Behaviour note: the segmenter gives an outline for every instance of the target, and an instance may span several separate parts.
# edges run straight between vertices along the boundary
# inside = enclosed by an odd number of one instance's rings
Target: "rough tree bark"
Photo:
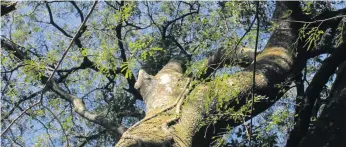
[[[299,144],[301,140],[305,135],[308,131],[309,126],[311,121],[310,120],[313,108],[316,101],[320,95],[320,91],[322,90],[324,85],[328,82],[329,78],[334,74],[336,69],[346,58],[346,43],[344,42],[337,48],[335,50],[328,58],[324,60],[322,65],[316,73],[313,78],[306,90],[304,97],[301,99],[303,100],[300,108],[296,114],[298,114],[297,121],[296,119],[296,124],[293,129],[290,133],[289,138],[287,141],[287,147],[295,147]]]
[[[338,68],[337,77],[333,85],[331,94],[329,98],[330,100],[322,112],[320,117],[315,121],[310,129],[302,140],[298,146],[300,147],[317,146],[322,146],[337,147],[342,146],[346,144],[345,136],[346,132],[346,116],[345,118],[346,110],[346,59]],[[346,48],[342,48],[345,50]]]
[[[1,2],[1,16],[3,16],[11,12],[16,9],[17,2]]]
[[[220,78],[216,78],[215,80],[195,85],[193,79],[183,76],[183,72],[179,61],[170,61],[159,73],[154,76],[148,74],[144,71],[140,70],[138,79],[134,86],[140,93],[146,105],[146,116],[140,121],[126,131],[116,146],[208,146],[213,140],[211,137],[222,128],[226,127],[226,125],[236,126],[240,123],[230,118],[217,119],[213,127],[202,126],[205,120],[213,114],[218,113],[223,113],[226,109],[233,108],[236,112],[243,106],[248,104],[252,85],[252,64],[241,72],[231,75],[224,79]],[[256,94],[267,97],[266,101],[261,101],[255,104],[254,116],[271,106],[280,96],[280,88],[275,85],[281,84],[287,80],[290,82],[295,76],[299,74],[303,64],[307,60],[306,56],[301,57],[295,55],[300,48],[298,38],[298,30],[302,24],[292,22],[292,20],[298,20],[303,16],[299,6],[299,2],[277,2],[273,18],[280,21],[276,22],[278,27],[272,35],[265,48],[257,57],[256,84]],[[346,143],[342,135],[346,134],[345,120],[344,115],[346,111],[346,96],[345,92],[346,82],[346,61],[339,68],[336,81],[333,86],[329,102],[319,118],[307,132],[305,136],[298,146],[338,146]],[[83,103],[77,97],[70,95],[57,84],[53,81],[48,88],[66,100],[72,103],[77,113],[88,120],[115,132],[119,135],[123,133],[124,128],[114,125],[103,117],[92,113],[86,110]],[[240,54],[225,56],[222,51],[218,52],[208,60],[208,64],[211,68],[222,67],[224,63],[229,62],[229,58],[238,58],[251,57],[255,52],[248,50],[240,49]],[[12,53],[21,60],[30,60],[30,57],[22,51],[20,46],[8,40],[1,38],[1,46]],[[89,63],[88,65],[79,67],[81,69],[93,67],[89,60],[85,60],[82,65]],[[2,4],[2,10],[10,10],[5,12],[1,11],[2,16],[15,9],[4,9]],[[227,88],[219,87],[213,82],[218,80],[219,85]],[[334,53],[339,56],[344,54],[345,50],[340,50],[342,54]],[[246,58],[248,63],[252,62],[253,58]],[[291,15],[287,16],[288,10],[292,10]],[[345,49],[345,43],[341,46]],[[10,6],[14,8],[15,4]],[[246,66],[249,64],[240,64]],[[345,56],[341,56],[344,60]]]
[[[249,103],[249,98],[252,86],[252,65],[241,72],[231,75],[224,79],[216,79],[212,81],[191,86],[191,79],[183,76],[181,66],[178,61],[172,61],[165,66],[157,75],[153,76],[149,75],[142,70],[139,72],[139,76],[136,85],[144,99],[147,111],[145,117],[126,131],[116,146],[122,147],[125,146],[208,146],[211,141],[211,135],[210,131],[206,132],[205,127],[200,128],[204,120],[214,113],[223,113],[230,108],[237,112],[241,107]],[[268,97],[265,102],[255,103],[255,115],[271,106],[277,99],[280,89],[276,84],[281,84],[292,76],[296,74],[292,68],[297,65],[295,56],[298,34],[299,24],[290,22],[297,19],[302,14],[298,2],[277,2],[274,14],[274,18],[278,19],[278,27],[274,32],[262,53],[257,56],[256,83],[256,94]],[[231,125],[235,126],[239,123],[229,118],[223,118],[217,122],[226,122]],[[222,125],[215,125],[216,129],[224,128],[226,123],[219,123]],[[288,10],[293,10],[291,15],[287,16]],[[215,80],[219,80],[217,85],[213,84]]]

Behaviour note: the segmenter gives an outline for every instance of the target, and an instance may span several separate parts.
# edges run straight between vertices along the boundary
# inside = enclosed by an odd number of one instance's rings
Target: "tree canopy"
[[[321,1],[285,2],[261,1],[154,1],[45,1],[11,2],[1,2],[1,146],[179,146],[285,146],[289,147],[304,146],[331,146],[346,145],[341,135],[346,135],[346,121],[342,114],[346,114],[346,49],[345,38],[346,6],[345,2]]]

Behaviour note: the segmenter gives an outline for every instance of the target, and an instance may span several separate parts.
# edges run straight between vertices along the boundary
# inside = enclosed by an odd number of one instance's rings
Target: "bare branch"
[[[164,27],[167,28],[172,24],[179,20],[191,15],[199,13],[199,6],[198,4],[198,9],[195,11],[190,12],[182,15],[176,18],[165,23],[164,22]]]
[[[118,8],[117,8],[109,2],[107,1],[105,1],[106,4],[115,10],[118,10]],[[117,3],[120,5],[118,2]]]
[[[49,86],[50,89],[57,94],[67,101],[71,103],[74,107],[74,111],[81,116],[86,119],[92,122],[100,125],[106,128],[118,133],[118,134],[122,134],[125,130],[125,128],[120,126],[115,125],[115,124],[110,121],[105,117],[91,112],[86,109],[83,101],[75,96],[68,93],[56,84],[53,80]]]
[[[130,26],[135,28],[136,30],[145,29],[151,26],[151,24],[147,26],[143,27],[138,26],[129,22],[125,20],[126,21],[124,21],[126,25],[124,26]]]
[[[82,12],[80,8],[79,8],[75,2],[76,1],[70,1],[70,2],[77,10],[80,16],[81,22],[85,21],[84,20],[84,17]]]
[[[169,36],[169,37],[176,45],[181,51],[182,53],[186,55],[189,59],[190,61],[192,56],[191,53],[187,52],[185,48],[184,50],[184,47],[177,41],[179,40],[176,40],[174,36]]]
[[[67,53],[72,46],[72,45],[77,38],[78,38],[81,31],[82,31],[82,27],[83,28],[94,9],[97,3],[97,1],[95,1],[91,9],[87,15],[85,21],[83,21],[83,22],[80,26],[76,34],[73,38],[63,54],[63,55],[57,65],[50,77],[48,79],[46,83],[46,84],[43,89],[45,89],[47,85],[54,75],[54,73],[55,73],[62,62],[67,54]],[[50,11],[49,5],[47,3],[46,5],[47,7],[49,11]],[[51,17],[51,21],[52,21],[52,17]],[[51,14],[50,12],[50,16],[51,16]]]
[[[46,88],[50,88],[51,90],[59,95],[64,99],[71,103],[74,107],[76,112],[84,118],[90,121],[100,125],[113,131],[119,134],[121,134],[125,131],[125,127],[116,127],[112,122],[108,121],[105,117],[95,114],[94,114],[87,110],[86,109],[82,100],[70,94],[69,94],[60,87],[57,84],[54,80],[51,80],[54,74],[64,58],[66,56],[67,52],[71,46],[78,35],[81,29],[85,24],[93,9],[94,9],[97,2],[95,2],[92,8],[89,12],[87,16],[79,29],[64,53],[63,56],[59,62],[58,66],[54,69],[54,71],[50,77],[44,77],[46,79],[46,84],[44,89]],[[5,44],[4,48],[8,50],[16,51],[18,52],[13,52],[15,56],[22,60],[26,59],[30,59],[29,57],[20,50],[19,51],[19,46],[15,46],[9,42],[2,38],[1,41],[4,45]],[[37,102],[28,108],[23,111],[8,127],[2,134],[6,132],[11,125],[21,116],[27,111],[38,104],[41,103],[42,99],[42,95],[40,101]],[[72,70],[69,71],[73,71],[73,68]]]
[[[22,115],[35,106],[41,103],[41,101],[37,101],[39,102],[36,102],[28,107],[28,108],[21,112],[20,115],[19,115],[13,120],[12,121],[4,130],[1,134],[0,136],[4,136],[2,135],[5,134],[14,123],[20,118],[21,118]]]
[[[183,19],[188,16],[190,16],[194,14],[198,14],[199,13],[199,9],[200,5],[198,4],[197,10],[184,14],[172,20],[164,22],[162,25],[162,32],[161,30],[163,40],[165,40],[166,36],[166,32],[169,26],[176,22],[177,21]],[[194,8],[193,7],[189,8],[194,10]]]
[[[143,3],[147,8],[147,13],[153,25],[154,24],[160,31],[161,33],[162,31],[160,25],[157,24],[154,20],[153,15],[150,10],[151,10],[149,6],[149,1],[147,1]]]
[[[60,126],[62,130],[63,134],[64,135],[66,140],[67,146],[68,147],[70,146],[69,143],[70,145],[69,141],[70,143],[69,138],[66,132],[64,127],[63,126],[61,122],[58,118],[49,108],[44,106],[44,108],[48,110],[52,115],[55,120],[57,120],[57,121]]]
[[[74,38],[70,35],[64,30],[54,22],[53,15],[50,7],[48,3],[46,1],[46,7],[48,11],[50,20],[50,24],[52,24],[52,25],[66,36],[70,38]]]
[[[13,108],[9,111],[7,115],[3,116],[2,115],[1,122],[2,122],[10,116],[19,105],[23,102],[27,100],[29,100],[35,97],[40,93],[41,93],[41,91],[37,91],[39,92],[36,92],[32,94],[29,96],[25,96],[14,104]]]

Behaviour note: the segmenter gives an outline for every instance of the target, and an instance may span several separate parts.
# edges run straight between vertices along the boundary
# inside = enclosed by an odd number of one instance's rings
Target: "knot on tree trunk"
[[[189,114],[189,119],[185,119],[186,114],[180,111],[184,101],[184,99],[188,92],[188,87],[190,84],[190,79],[183,76],[180,62],[172,61],[167,64],[154,76],[149,75],[143,70],[139,71],[137,83],[135,84],[135,88],[139,90],[144,99],[147,109],[145,118],[135,124],[130,128],[127,131],[117,145],[118,146],[171,146],[175,144],[179,146],[187,146],[188,142],[190,142],[189,137],[180,138],[183,136],[189,136],[195,129],[196,124],[190,122],[190,120],[199,120],[201,115],[192,116]],[[187,113],[196,114],[195,109],[186,107]]]
[[[175,102],[181,93],[185,90],[184,85],[188,78],[185,78],[182,73],[182,68],[179,62],[175,61],[172,61],[167,64],[154,76],[150,75],[143,70],[142,69],[139,71],[138,78],[137,82],[135,84],[135,88],[140,91],[140,93],[143,97],[146,107],[147,111],[147,115],[153,113],[162,109]]]

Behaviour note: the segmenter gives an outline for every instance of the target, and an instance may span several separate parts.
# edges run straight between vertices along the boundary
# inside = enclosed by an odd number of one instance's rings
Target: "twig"
[[[80,16],[81,20],[82,23],[84,21],[84,17],[82,12],[80,8],[79,8],[75,2],[76,1],[70,1],[70,2],[77,10]]]
[[[253,68],[253,78],[252,93],[251,110],[250,115],[251,119],[250,120],[250,132],[249,137],[250,135],[249,146],[251,147],[252,133],[252,127],[253,119],[252,115],[254,110],[255,91],[256,85],[255,87],[256,83],[255,79],[256,75],[255,76],[256,72],[256,55],[258,47],[259,31],[260,21],[258,17],[259,17],[259,1],[257,1],[256,4],[256,12],[257,26],[256,41],[255,45],[255,49]]]
[[[283,20],[275,19],[273,20],[280,21],[288,22],[303,23],[307,23],[308,24],[313,23],[322,22],[338,18],[346,17],[346,15],[339,15],[337,16],[336,16],[325,19],[312,21],[301,21],[287,20]]]
[[[47,85],[54,75],[54,73],[55,73],[62,62],[67,54],[67,53],[72,46],[73,43],[76,39],[78,35],[79,37],[79,34],[86,23],[91,14],[95,7],[98,1],[95,1],[91,9],[87,15],[85,19],[81,25],[73,38],[65,51],[62,57],[58,63],[58,64],[55,68],[53,72],[49,78],[48,79],[43,89],[44,89],[48,86]]]
[[[26,109],[23,111],[22,112],[22,113],[13,120],[9,125],[10,126],[7,126],[1,134],[0,137],[3,136],[3,133],[4,135],[15,122],[16,121],[24,114],[29,110],[40,103],[41,103],[40,99],[39,101],[30,106]]]
[[[225,59],[226,61],[228,54],[229,56],[231,52],[236,50],[241,42],[248,33],[250,32],[253,25],[256,19],[256,17],[255,17],[244,34],[242,36],[237,42],[236,45],[233,50],[224,54],[221,58],[222,59],[219,63],[215,63],[219,65],[218,66],[214,68],[216,69],[221,68],[219,67],[223,64],[219,64],[225,62]],[[216,71],[215,69],[214,71],[213,71],[210,73],[206,73],[205,77],[207,78],[211,75],[217,72]],[[208,68],[211,68],[212,65],[208,65],[207,69]],[[256,54],[257,54],[257,52],[253,53]]]
[[[46,108],[52,115],[54,119],[56,119],[62,130],[63,134],[64,135],[66,139],[67,147],[70,147],[69,143],[70,145],[68,135],[66,133],[65,129],[62,124],[60,120],[58,118],[48,107],[44,106],[44,108]]]
[[[70,38],[72,38],[72,36],[70,35],[58,25],[55,23],[53,17],[51,9],[48,3],[49,2],[46,2],[46,6],[48,11],[50,20],[50,24],[51,24],[66,36]]]
[[[9,129],[22,115],[35,106],[41,103],[43,99],[43,95],[47,86],[49,82],[52,78],[54,74],[58,68],[60,64],[61,64],[67,53],[71,47],[76,38],[85,24],[91,13],[94,9],[97,3],[97,1],[95,1],[92,7],[84,21],[78,30],[76,34],[71,41],[69,45],[63,55],[61,59],[51,75],[48,79],[42,91],[41,92],[41,96],[40,100],[35,103],[34,104],[30,106],[26,109],[10,123],[8,127],[2,132],[0,136],[1,136],[6,133]]]
[[[251,140],[251,136],[252,132],[251,133],[252,130],[250,127],[251,130],[249,130],[246,124],[245,118],[243,116],[243,124],[242,125],[245,129],[246,136],[247,136],[249,140]],[[251,144],[250,143],[250,145],[251,145]]]

